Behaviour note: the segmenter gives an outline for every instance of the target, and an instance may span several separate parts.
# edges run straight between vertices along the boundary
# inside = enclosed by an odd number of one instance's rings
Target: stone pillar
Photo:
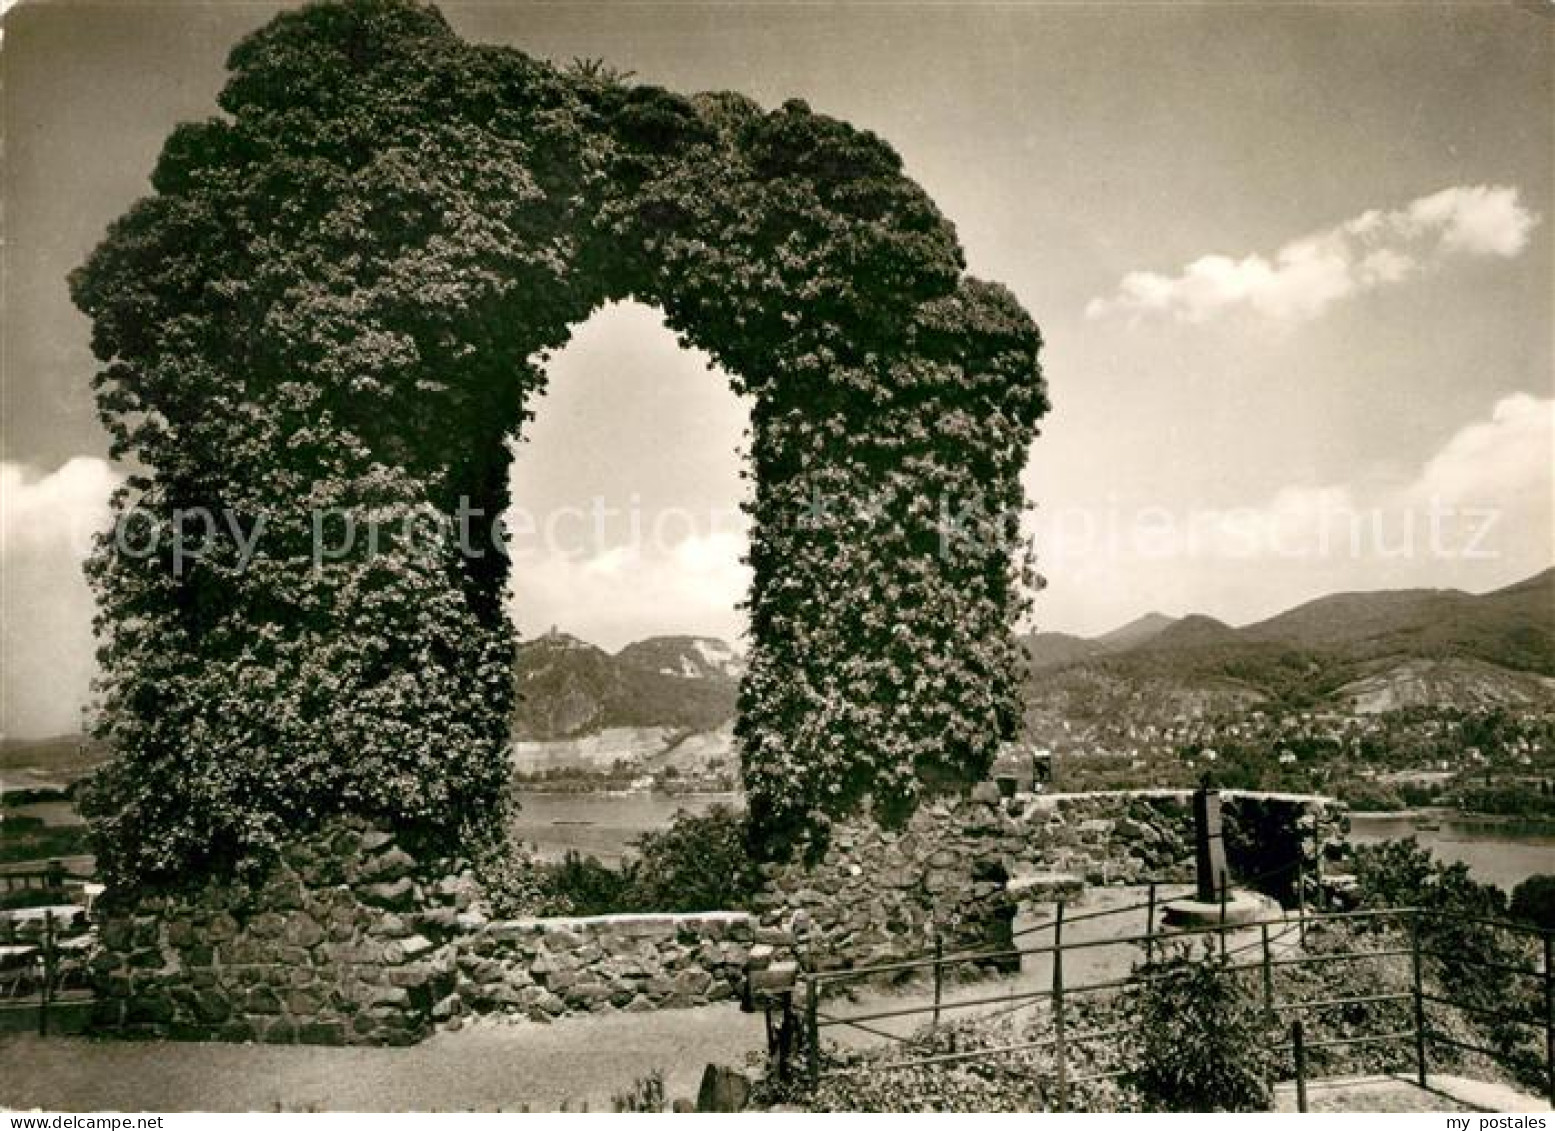
[[[1229,880],[1222,830],[1221,798],[1218,791],[1210,789],[1207,783],[1194,793],[1195,849],[1197,900],[1206,903],[1219,902],[1226,893]]]

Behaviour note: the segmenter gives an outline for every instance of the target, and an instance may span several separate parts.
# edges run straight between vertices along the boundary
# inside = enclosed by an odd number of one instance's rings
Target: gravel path
[[[656,1068],[665,1073],[668,1096],[693,1098],[707,1062],[739,1063],[747,1051],[764,1048],[763,1019],[724,1004],[694,1009],[565,1018],[551,1024],[487,1022],[440,1034],[416,1046],[402,1049],[293,1047],[108,1041],[15,1034],[0,1038],[0,1106],[71,1111],[478,1110],[577,1110],[610,1111],[610,1098]]]

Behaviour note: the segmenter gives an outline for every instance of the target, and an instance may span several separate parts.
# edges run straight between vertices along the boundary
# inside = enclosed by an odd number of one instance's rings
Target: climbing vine
[[[74,300],[92,319],[99,411],[132,475],[88,567],[101,609],[98,730],[115,751],[85,800],[109,879],[153,885],[260,861],[296,832],[341,811],[378,819],[441,850],[499,837],[505,818],[513,633],[502,612],[507,558],[468,542],[454,515],[499,516],[507,504],[507,448],[544,386],[543,356],[602,303],[628,297],[659,306],[681,339],[710,353],[752,399],[750,655],[737,724],[756,844],[771,854],[824,838],[829,824],[868,805],[887,820],[910,811],[924,789],[980,775],[1019,719],[1019,654],[1012,635],[1029,577],[1017,530],[1024,456],[1046,405],[1036,327],[1006,289],[968,277],[953,230],[882,140],[792,102],[769,112],[737,94],[678,95],[591,65],[562,70],[513,50],[463,43],[434,8],[407,0],[344,0],[285,13],[235,47],[218,117],[177,128],[165,144],[147,197],[120,219],[71,282]]]

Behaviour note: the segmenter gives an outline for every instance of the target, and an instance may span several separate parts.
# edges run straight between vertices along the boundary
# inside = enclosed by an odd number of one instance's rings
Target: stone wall
[[[759,929],[752,916],[734,911],[677,915],[627,915],[490,922],[455,942],[458,1005],[450,1010],[451,1018],[466,1012],[510,1014],[545,1022],[568,1013],[621,1010],[635,1012],[695,1006],[745,997],[747,970],[753,955],[762,966],[770,965],[792,941],[784,930]]]
[[[864,818],[842,825],[834,832],[824,858],[809,864],[798,862],[764,867],[768,889],[758,900],[764,925],[791,927],[804,958],[818,969],[875,964],[928,953],[938,932],[950,950],[990,950],[1008,949],[1015,908],[1006,891],[1009,860],[1019,848],[1019,832],[1000,804],[996,787],[989,783],[966,796],[947,796],[924,803],[900,830],[887,830]]]
[[[214,883],[191,895],[142,898],[132,906],[110,896],[99,904],[99,949],[90,962],[97,1000],[93,1027],[99,1031],[180,1039],[325,1044],[411,1044],[430,1033],[433,1006],[453,989],[455,971],[450,953],[418,929],[421,914],[445,902],[457,905],[459,883],[445,884],[441,895],[416,879],[417,863],[386,834],[345,822],[326,833],[289,847],[271,873],[260,883]]]
[[[1024,846],[1012,863],[1012,871],[1050,871],[1072,873],[1089,884],[1140,883],[1150,881],[1190,882],[1194,879],[1192,793],[1188,791],[1123,791],[1104,793],[1016,796],[1003,804],[1020,829]],[[1349,827],[1345,807],[1329,798],[1306,795],[1226,791],[1221,794],[1224,842],[1233,880],[1287,901],[1294,897],[1297,861],[1304,861],[1309,876],[1321,870],[1323,860],[1340,846]]]
[[[1008,950],[1019,902],[1075,897],[1083,884],[1192,879],[1191,793],[1160,791],[1002,797],[991,782],[966,794],[930,800],[899,830],[882,829],[864,818],[838,828],[821,860],[768,866],[756,916],[733,912],[492,921],[470,870],[422,866],[386,834],[349,822],[288,848],[263,882],[212,884],[191,895],[99,903],[99,949],[91,960],[99,1031],[186,1039],[336,1044],[407,1044],[474,1014],[503,1014],[542,1022],[571,1013],[678,1008],[780,992],[792,984],[799,962],[822,970],[922,957],[941,939],[947,953]],[[1234,879],[1244,880],[1297,859],[1318,865],[1348,827],[1342,807],[1326,799],[1288,795],[1224,793],[1226,845]]]
[[[441,1026],[456,1028],[471,1014],[498,1013],[544,1022],[568,1013],[679,1008],[747,997],[751,981],[759,986],[793,981],[792,938],[783,928],[761,928],[750,914],[644,915],[492,921],[473,873],[425,869],[387,835],[354,823],[288,847],[263,882],[211,884],[195,894],[99,904],[99,945],[90,965],[98,1000],[93,1025],[98,1032],[195,1040],[333,1044],[410,1044]]]
[[[762,899],[763,923],[793,926],[802,952],[821,969],[884,963],[930,953],[937,932],[947,950],[998,950],[1008,945],[1018,901],[1075,898],[1082,885],[1193,880],[1193,818],[1190,791],[1133,791],[1080,794],[1022,794],[1003,799],[989,782],[960,797],[947,797],[923,805],[902,829],[888,832],[864,820],[840,828],[824,857],[810,866],[794,863],[766,869],[770,890]],[[1280,898],[1294,894],[1295,860],[1305,859],[1311,872],[1342,840],[1348,826],[1343,807],[1330,799],[1312,796],[1223,792],[1225,844],[1234,881],[1264,877],[1256,886]]]

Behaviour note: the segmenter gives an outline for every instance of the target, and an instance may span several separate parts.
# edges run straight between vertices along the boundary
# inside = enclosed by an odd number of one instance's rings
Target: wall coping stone
[[[1016,795],[1022,799],[1055,802],[1088,799],[1127,798],[1191,798],[1196,791],[1189,789],[1132,789],[1104,791],[1023,793]],[[1337,799],[1326,795],[1282,792],[1224,789],[1219,791],[1223,798],[1265,800],[1302,804],[1341,805]]]
[[[492,920],[485,925],[485,929],[502,927],[532,930],[576,930],[594,927],[669,927],[693,926],[699,923],[727,925],[745,923],[756,924],[756,917],[750,913],[737,911],[712,911],[692,913],[627,913],[590,916],[555,917],[523,917],[505,920]]]

